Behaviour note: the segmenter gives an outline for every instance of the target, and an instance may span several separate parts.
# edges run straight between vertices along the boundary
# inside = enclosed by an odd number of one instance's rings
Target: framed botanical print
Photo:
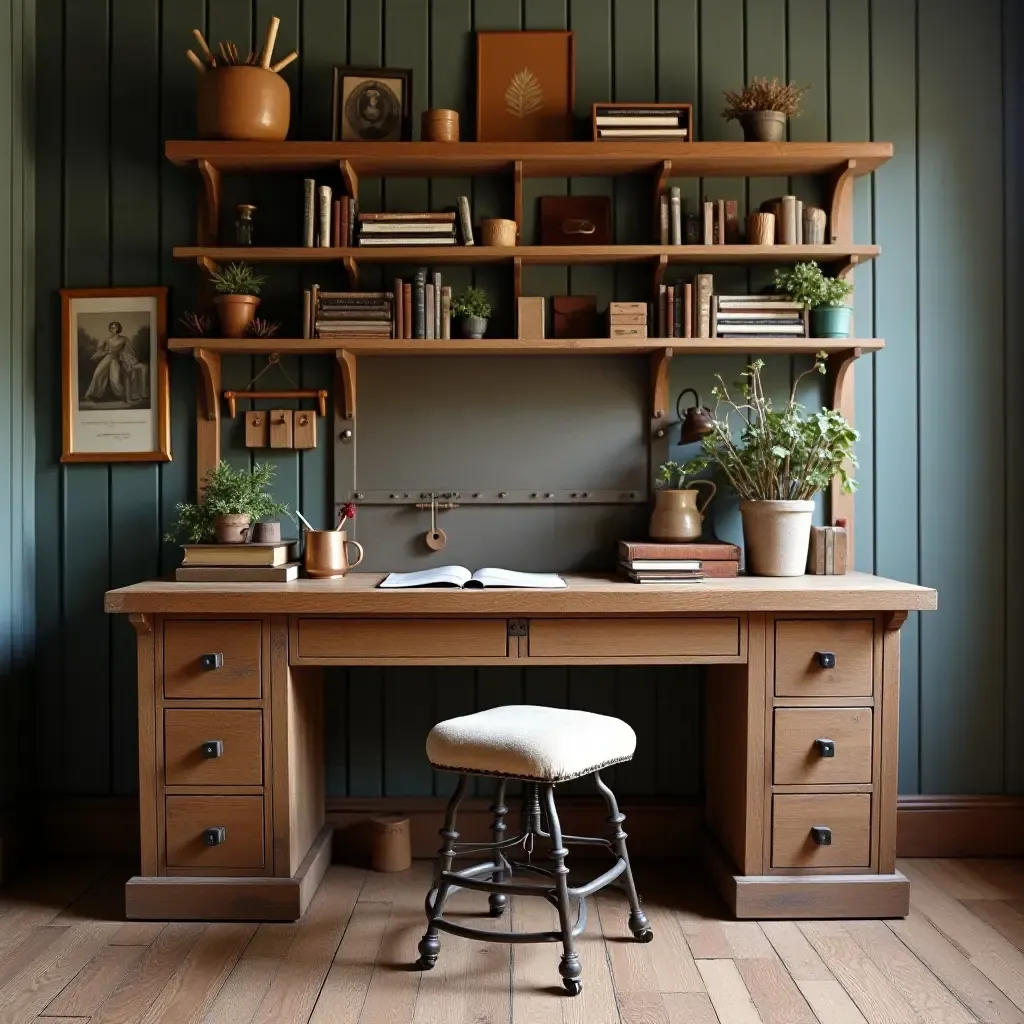
[[[170,461],[169,382],[166,355],[166,287],[61,290],[62,306],[63,462]]]
[[[477,35],[477,86],[476,141],[571,141],[574,98],[574,37],[572,31],[479,31]]]
[[[359,142],[410,141],[412,136],[412,69],[335,67],[334,69],[332,116],[332,140]]]

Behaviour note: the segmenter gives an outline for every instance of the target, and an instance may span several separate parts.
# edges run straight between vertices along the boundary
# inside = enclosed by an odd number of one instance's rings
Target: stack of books
[[[288,582],[298,578],[299,562],[293,560],[293,545],[288,542],[276,543],[219,544],[213,543],[184,545],[184,556],[181,567],[176,570],[176,580],[184,582],[236,583],[241,582]]]
[[[363,337],[395,338],[395,294],[390,291],[368,292],[327,292],[313,286],[313,337],[328,338]]]
[[[712,305],[712,336],[724,338],[761,337],[772,338],[808,337],[808,319],[802,303],[791,300],[787,295],[763,295],[716,295]]]
[[[333,200],[331,186],[317,185],[314,179],[308,177],[304,182],[302,244],[306,247],[351,247],[354,243],[354,231],[358,207],[357,201],[347,195]]]
[[[626,579],[636,584],[686,584],[700,582],[706,578],[726,578],[738,576],[739,568],[739,548],[734,545],[721,542],[669,543],[654,541],[633,542],[619,541],[619,566]]]
[[[358,213],[358,245],[363,246],[449,246],[456,243],[455,213],[451,212],[421,213]]]
[[[597,104],[593,112],[595,140],[663,141],[667,140],[684,141],[689,137],[689,124],[690,106],[684,104],[677,107],[666,104],[650,106],[630,106],[623,104]]]

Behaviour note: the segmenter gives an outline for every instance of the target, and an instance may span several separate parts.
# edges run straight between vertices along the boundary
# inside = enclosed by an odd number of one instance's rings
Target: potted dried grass
[[[741,92],[725,90],[726,106],[722,116],[727,120],[738,120],[743,130],[745,141],[777,142],[785,139],[786,119],[799,115],[801,98],[810,86],[797,86],[794,82],[782,83],[776,78],[771,79],[754,77]]]

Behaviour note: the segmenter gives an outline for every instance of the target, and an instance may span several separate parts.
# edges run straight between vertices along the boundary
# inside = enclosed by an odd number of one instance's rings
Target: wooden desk
[[[706,664],[706,847],[713,878],[737,917],[877,917],[905,915],[910,885],[895,869],[899,656],[899,630],[909,611],[936,608],[935,591],[863,574],[713,580],[688,588],[637,586],[608,577],[567,575],[567,591],[378,590],[376,574],[354,574],[343,580],[237,585],[146,582],[107,593],[106,611],[128,614],[137,631],[142,874],[126,884],[127,915],[132,918],[290,920],[302,915],[330,860],[330,829],[324,823],[320,665]],[[206,846],[204,830],[224,826],[225,841]],[[212,739],[224,742],[221,756],[205,757],[201,746]],[[831,845],[816,844],[811,829],[830,828]]]

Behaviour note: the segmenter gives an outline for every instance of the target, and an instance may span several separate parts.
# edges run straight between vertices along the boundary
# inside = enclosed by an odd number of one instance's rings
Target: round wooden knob
[[[445,547],[447,539],[444,531],[439,528],[435,528],[426,532],[425,539],[427,546],[432,550],[439,551]]]

